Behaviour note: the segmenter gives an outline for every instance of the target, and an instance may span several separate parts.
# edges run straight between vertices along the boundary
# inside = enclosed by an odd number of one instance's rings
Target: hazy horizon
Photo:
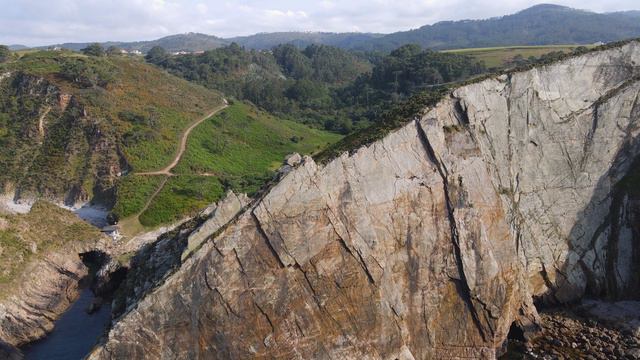
[[[0,0],[3,11],[0,15],[0,25],[4,30],[0,37],[0,43],[10,45],[40,46],[71,42],[142,41],[155,39],[170,35],[193,32],[208,34],[226,38],[267,32],[303,31],[308,32],[360,32],[389,33],[413,29],[441,21],[488,18],[511,14],[537,4],[549,3],[602,13],[637,9],[637,2],[630,0],[601,1],[593,0],[580,1],[574,0],[547,2],[523,0],[492,1],[488,0],[452,0],[446,3],[430,0],[384,0],[340,2],[328,0],[299,3],[293,0],[259,1],[153,0],[116,0],[107,2],[95,0],[56,0],[48,1],[28,0],[17,2],[9,0]]]

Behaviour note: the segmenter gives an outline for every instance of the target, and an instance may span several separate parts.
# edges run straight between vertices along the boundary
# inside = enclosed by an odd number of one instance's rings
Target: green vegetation
[[[201,124],[194,130],[189,138],[186,151],[173,171],[177,176],[170,177],[164,187],[140,216],[140,224],[151,227],[181,219],[187,215],[191,215],[205,206],[220,199],[228,189],[253,195],[266,181],[272,178],[274,171],[280,166],[285,155],[293,152],[314,153],[335,142],[340,139],[339,135],[309,128],[301,124],[276,118],[247,104],[236,102],[228,108]],[[150,176],[126,176],[132,187],[140,187],[145,180],[141,180]],[[116,210],[124,207],[141,210],[140,201],[130,205],[126,200],[121,207],[116,206]]]
[[[130,175],[122,178],[118,183],[117,190],[116,202],[111,212],[116,219],[122,219],[137,214],[142,211],[147,201],[160,185],[163,180],[162,176],[142,176]]]
[[[51,251],[61,250],[70,243],[77,241],[81,242],[96,239],[100,236],[100,232],[94,227],[77,218],[73,213],[46,202],[35,202],[30,213],[22,215],[4,215],[0,217],[0,298],[4,294],[8,294],[9,287],[19,284],[19,273],[24,270],[29,262],[44,256]]]
[[[445,87],[440,87],[434,89],[416,94],[407,100],[394,106],[380,117],[382,119],[373,125],[361,131],[355,132],[347,136],[340,141],[327,148],[313,157],[318,163],[326,163],[339,156],[343,153],[352,151],[381,139],[390,132],[404,125],[427,108],[435,106],[450,90]]]
[[[219,89],[237,98],[250,101],[279,117],[293,120],[313,126],[344,133],[350,131],[349,125],[343,119],[337,120],[332,91],[354,80],[357,76],[370,69],[370,63],[353,54],[337,48],[313,45],[301,50],[290,45],[279,46],[271,52],[247,51],[235,44],[206,52],[201,55],[170,56],[159,48],[155,48],[147,55],[147,60],[168,70],[172,73],[210,88]]]
[[[158,47],[148,54],[147,60],[168,70],[177,75],[211,88],[218,88],[241,99],[247,100],[277,116],[343,134],[365,128],[378,121],[381,114],[418,91],[440,84],[464,79],[484,71],[483,65],[467,56],[434,52],[411,45],[403,46],[387,56],[353,53],[329,46],[311,45],[302,50],[292,45],[277,45],[271,52],[247,51],[235,44],[226,47],[206,52],[202,55],[170,56]]]
[[[444,21],[407,31],[398,32],[379,37],[375,37],[351,47],[360,50],[370,50],[389,51],[406,44],[417,44],[423,47],[440,50],[445,49],[471,48],[522,45],[573,44],[590,44],[602,41],[607,42],[636,37],[640,34],[640,22],[637,14],[621,12],[600,14],[556,5],[540,4],[510,15],[481,20]]]
[[[9,48],[5,45],[0,45],[0,64],[9,60],[11,56],[11,52]]]
[[[194,213],[212,203],[220,199],[224,193],[224,188],[220,181],[215,177],[192,175],[178,175],[170,178],[160,192],[153,200],[147,210],[140,215],[139,220],[142,225],[152,227],[178,220]]]
[[[12,71],[11,79],[0,82],[0,165],[5,171],[0,174],[0,188],[17,190],[24,194],[43,195],[61,198],[92,198],[114,204],[110,219],[124,221],[124,226],[136,231],[141,230],[141,225],[151,227],[180,219],[219,199],[227,189],[253,193],[270,177],[285,155],[292,152],[314,153],[341,137],[291,121],[279,119],[257,110],[251,105],[238,102],[223,113],[203,123],[191,133],[186,152],[174,172],[178,175],[167,179],[162,175],[136,175],[163,169],[175,158],[183,133],[192,123],[222,104],[222,96],[216,92],[178,78],[134,58],[123,56],[114,50],[111,55],[95,56],[62,51],[30,52],[0,66],[0,70]],[[335,73],[342,74],[337,70],[309,75],[326,78]],[[156,55],[165,56],[161,50]]]
[[[209,173],[224,177],[242,176],[246,174],[259,175],[268,170],[273,170],[280,166],[285,155],[294,152],[313,153],[338,140],[341,136],[309,128],[291,121],[281,120],[248,105],[237,102],[199,126],[190,137],[187,150],[174,172],[179,174],[192,173]]]
[[[38,51],[24,54],[19,58],[0,65],[0,71],[11,71],[12,75],[0,83],[0,167],[4,170],[0,175],[0,187],[4,190],[14,188],[26,195],[40,195],[71,199],[96,197],[108,203],[115,203],[115,214],[120,217],[134,214],[141,210],[159,181],[155,179],[140,184],[125,177],[118,177],[116,171],[141,172],[163,168],[175,157],[182,134],[189,125],[213,109],[222,105],[222,96],[218,93],[175,77],[133,58],[121,56],[91,56],[61,51]]]
[[[534,61],[550,54],[565,53],[563,54],[571,53],[577,50],[580,51],[582,47],[578,45],[546,45],[544,46],[520,46],[498,47],[461,49],[447,50],[443,52],[470,56],[477,60],[483,62],[489,69],[494,69],[506,67],[523,65],[528,61]],[[591,48],[594,46],[586,46],[583,48]]]
[[[103,56],[105,55],[105,51],[101,44],[97,43],[92,43],[87,46],[87,47],[82,49],[81,52],[86,55],[89,56],[94,56],[98,57]]]
[[[99,62],[91,58],[72,58],[70,59],[66,59],[61,64],[60,71],[60,75],[67,80],[81,87],[86,88],[98,87],[105,88],[114,80],[117,69],[112,64]]]

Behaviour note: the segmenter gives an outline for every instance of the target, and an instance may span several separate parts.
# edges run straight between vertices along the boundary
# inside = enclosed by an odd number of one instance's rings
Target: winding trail
[[[134,173],[134,175],[149,176],[165,175],[166,176],[173,176],[171,171],[178,163],[186,150],[188,138],[193,129],[209,118],[213,116],[220,111],[228,107],[227,99],[223,99],[224,104],[205,115],[197,120],[188,127],[184,132],[181,137],[179,150],[176,155],[173,161],[169,165],[162,169],[157,171],[149,172],[140,172]]]
[[[167,166],[161,170],[150,172],[134,172],[133,175],[144,176],[164,176],[164,178],[158,186],[156,190],[147,200],[143,208],[134,216],[136,219],[147,210],[153,201],[164,187],[170,177],[175,175],[171,172],[178,163],[186,150],[188,138],[193,129],[208,119],[224,109],[228,107],[228,101],[223,98],[223,105],[213,110],[207,114],[199,118],[188,127],[181,136],[179,149],[173,161]]]

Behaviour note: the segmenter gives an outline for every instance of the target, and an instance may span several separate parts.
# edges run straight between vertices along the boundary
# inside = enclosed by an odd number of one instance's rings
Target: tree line
[[[236,98],[249,101],[277,115],[317,127],[346,134],[356,129],[364,128],[377,121],[382,113],[392,105],[418,92],[440,84],[461,80],[485,71],[484,65],[468,56],[423,50],[417,45],[404,46],[388,54],[353,52],[326,45],[310,45],[302,49],[290,44],[279,45],[268,51],[248,50],[234,43],[227,46],[197,54],[173,56],[160,47],[153,47],[145,57],[148,62],[162,67],[176,75],[214,89],[218,89]]]

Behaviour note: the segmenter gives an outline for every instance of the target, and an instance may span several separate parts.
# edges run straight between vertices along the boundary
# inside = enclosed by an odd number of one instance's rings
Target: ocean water
[[[46,337],[21,349],[27,360],[76,360],[83,359],[92,349],[109,324],[111,312],[110,303],[106,303],[96,312],[90,315],[86,311],[94,297],[90,289],[84,289],[76,302],[56,321],[54,330]]]

